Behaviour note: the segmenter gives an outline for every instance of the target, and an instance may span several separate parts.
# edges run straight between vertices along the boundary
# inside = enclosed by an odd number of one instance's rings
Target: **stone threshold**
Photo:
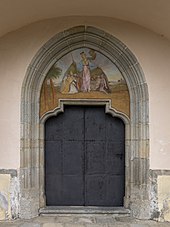
[[[130,216],[130,210],[123,207],[106,207],[88,206],[46,206],[48,207],[41,208],[39,209],[39,213],[40,215],[57,214],[110,214],[121,215]]]

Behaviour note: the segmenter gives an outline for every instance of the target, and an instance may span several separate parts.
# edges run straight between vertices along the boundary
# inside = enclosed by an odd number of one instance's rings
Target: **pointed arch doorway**
[[[118,207],[123,206],[125,193],[125,125],[121,119],[105,113],[105,106],[64,106],[64,113],[48,118],[45,124],[45,186],[46,206],[89,206]]]
[[[20,187],[21,194],[20,199],[20,218],[29,218],[38,215],[40,208],[45,206],[44,179],[44,122],[40,116],[40,93],[43,82],[49,70],[55,62],[71,51],[68,45],[74,50],[82,47],[92,48],[99,51],[104,55],[108,57],[117,67],[127,82],[130,96],[130,105],[129,120],[126,124],[125,135],[125,188],[124,207],[131,209],[133,216],[140,218],[149,218],[151,214],[150,212],[149,185],[149,121],[148,112],[149,108],[148,97],[148,89],[142,69],[137,59],[124,43],[111,35],[97,28],[89,26],[80,26],[71,28],[58,34],[48,41],[38,52],[28,68],[22,88],[21,113],[21,146]],[[49,110],[47,115],[56,111],[54,110]],[[60,104],[60,110],[64,107]],[[98,102],[102,101],[99,97]]]

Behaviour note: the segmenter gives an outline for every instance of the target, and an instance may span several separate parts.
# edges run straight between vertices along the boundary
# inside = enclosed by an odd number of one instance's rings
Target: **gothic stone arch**
[[[130,95],[130,120],[127,120],[125,149],[126,155],[126,176],[125,201],[124,206],[130,209],[133,216],[141,218],[150,218],[149,187],[149,137],[148,90],[144,75],[139,63],[131,51],[121,41],[109,34],[99,29],[89,26],[77,26],[59,33],[49,40],[38,52],[29,65],[22,87],[21,114],[21,152],[20,175],[21,192],[20,201],[20,218],[29,218],[38,215],[39,209],[44,206],[43,193],[43,179],[44,163],[42,154],[44,149],[43,132],[43,124],[40,120],[39,113],[39,103],[41,86],[46,75],[51,66],[59,59],[70,51],[78,48],[85,47],[92,48],[98,50],[106,56],[117,66],[127,82]]]

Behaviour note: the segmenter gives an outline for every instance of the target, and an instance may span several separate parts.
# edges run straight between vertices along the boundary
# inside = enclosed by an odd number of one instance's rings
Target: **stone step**
[[[42,215],[57,214],[112,214],[124,216],[130,216],[130,210],[123,207],[105,207],[87,206],[47,206],[49,207],[40,208],[39,212],[41,216]]]

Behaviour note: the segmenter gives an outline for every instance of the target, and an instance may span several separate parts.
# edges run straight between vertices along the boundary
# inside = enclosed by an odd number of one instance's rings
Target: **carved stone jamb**
[[[126,178],[126,188],[125,207],[130,207],[133,216],[140,218],[148,218],[151,216],[150,212],[149,189],[149,138],[148,89],[143,72],[138,61],[131,51],[121,41],[109,34],[97,28],[89,26],[77,26],[61,32],[45,43],[32,60],[27,70],[25,78],[23,82],[21,101],[21,153],[20,176],[21,197],[20,198],[20,218],[29,218],[38,215],[39,208],[44,205],[41,198],[43,193],[41,178],[40,177],[44,167],[43,161],[40,155],[43,151],[44,142],[41,133],[42,127],[39,116],[39,106],[41,86],[48,71],[53,64],[63,56],[73,50],[83,47],[91,48],[103,54],[111,60],[119,69],[127,83],[130,95],[130,118],[129,127],[126,138],[126,166],[128,166],[129,174]]]

